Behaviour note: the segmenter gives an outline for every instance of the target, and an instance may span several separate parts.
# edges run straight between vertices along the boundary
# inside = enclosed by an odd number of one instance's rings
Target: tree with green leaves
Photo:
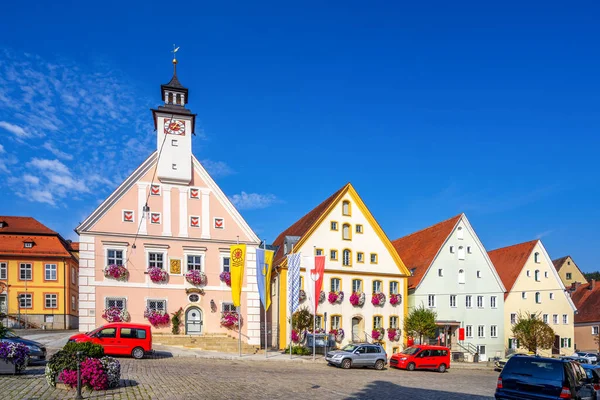
[[[305,330],[312,331],[313,327],[314,319],[313,315],[307,307],[297,310],[292,316],[292,326],[297,332],[301,332]]]
[[[584,276],[587,281],[589,282],[593,279],[597,281],[600,281],[600,271],[597,271],[593,272],[583,273]]]
[[[512,328],[513,335],[518,341],[520,346],[525,348],[531,352],[537,354],[538,349],[549,349],[553,346],[555,338],[555,332],[551,327],[540,318],[540,314],[525,314],[519,313],[516,323]]]
[[[406,318],[404,322],[404,330],[407,335],[414,337],[419,337],[421,344],[423,341],[423,337],[434,337],[437,326],[435,322],[437,317],[436,312],[422,305],[413,309]]]

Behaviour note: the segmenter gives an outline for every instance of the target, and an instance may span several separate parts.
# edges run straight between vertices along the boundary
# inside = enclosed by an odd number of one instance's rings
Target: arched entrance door
[[[186,310],[185,318],[186,330],[186,334],[197,335],[202,333],[202,312],[199,308],[195,307],[191,307]]]
[[[364,333],[364,327],[363,320],[362,316],[354,316],[352,319],[352,336],[351,341],[354,342],[361,342],[365,340]]]

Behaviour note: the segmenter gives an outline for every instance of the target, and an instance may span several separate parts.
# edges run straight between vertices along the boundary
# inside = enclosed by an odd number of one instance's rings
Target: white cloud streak
[[[0,128],[2,128],[15,135],[20,138],[26,138],[31,136],[25,129],[17,125],[4,121],[0,121]]]
[[[262,209],[266,208],[274,204],[282,202],[275,195],[271,194],[247,193],[243,191],[239,194],[236,194],[230,197],[231,201],[237,208],[241,210]]]
[[[228,165],[222,161],[215,161],[207,159],[203,159],[205,160],[201,160],[201,163],[213,178],[228,176],[233,174],[236,172]]]

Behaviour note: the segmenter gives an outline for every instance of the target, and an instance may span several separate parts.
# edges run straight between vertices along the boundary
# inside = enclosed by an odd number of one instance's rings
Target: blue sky
[[[277,234],[350,180],[392,240],[465,211],[488,250],[541,237],[553,259],[570,253],[583,270],[600,270],[598,150],[600,143],[600,54],[597,50],[600,8],[596,1],[538,3],[438,2],[399,5],[394,2],[303,2],[285,6],[282,2],[231,2],[222,7],[212,2],[66,2],[10,2],[4,5],[0,39],[0,213],[33,216],[70,238],[76,238],[72,230],[155,148],[150,108],[160,103],[159,85],[171,79],[170,51],[174,42],[180,47],[179,80],[190,89],[190,107],[198,116],[194,150],[261,238],[272,241]]]

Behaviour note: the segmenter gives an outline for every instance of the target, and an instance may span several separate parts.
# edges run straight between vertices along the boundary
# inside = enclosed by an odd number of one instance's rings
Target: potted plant
[[[361,307],[364,305],[365,299],[365,294],[362,292],[353,292],[349,300],[351,304],[355,307]]]
[[[0,374],[14,374],[21,373],[26,369],[29,359],[29,348],[25,345],[21,343],[7,342],[0,342]]]
[[[375,306],[382,306],[385,304],[386,298],[385,294],[381,292],[376,292],[378,293],[373,293],[371,303]]]
[[[343,300],[344,299],[344,295],[343,291],[335,292],[336,291],[331,291],[328,296],[328,300],[330,304],[340,304]]]
[[[203,286],[207,284],[207,279],[206,275],[202,272],[198,270],[190,270],[185,276],[186,279],[190,284],[198,286]]]
[[[226,271],[225,271],[220,274],[220,280],[226,284],[227,286],[231,286],[231,276],[230,272]]]
[[[221,319],[220,321],[221,325],[227,328],[231,328],[240,326],[239,325],[239,317],[237,313],[238,312],[227,312],[227,311],[222,313]]]
[[[331,329],[329,332],[330,335],[334,335],[334,338],[337,343],[341,343],[343,340],[345,336],[344,330],[341,328],[337,329]]]
[[[147,271],[148,275],[149,275],[152,282],[157,283],[161,283],[165,282],[168,278],[168,274],[167,271],[161,268],[157,267],[149,267]]]
[[[399,294],[391,294],[390,297],[390,304],[393,306],[395,306],[401,303],[402,299],[402,296]]]
[[[401,332],[401,330],[396,328],[388,328],[388,338],[390,341],[394,341],[396,342],[400,340]]]
[[[114,306],[103,310],[102,317],[109,322],[125,322],[129,321],[130,316],[126,309],[122,309]]]
[[[105,267],[103,271],[105,277],[121,281],[126,281],[128,277],[128,269],[121,265],[112,264]]]
[[[379,341],[383,340],[385,332],[386,331],[382,328],[373,328],[371,337],[372,335],[373,340]]]
[[[169,325],[170,319],[169,314],[165,312],[158,311],[147,308],[144,313],[144,317],[149,321],[152,326],[156,327]]]

